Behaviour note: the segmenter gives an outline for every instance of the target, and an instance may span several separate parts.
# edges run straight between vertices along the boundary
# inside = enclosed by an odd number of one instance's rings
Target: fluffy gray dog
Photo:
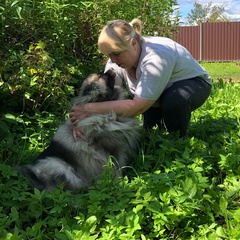
[[[34,187],[42,190],[51,191],[59,185],[64,183],[64,188],[75,191],[81,188],[85,189],[90,186],[96,181],[107,166],[110,156],[113,163],[111,169],[113,177],[122,176],[122,171],[123,167],[131,162],[134,153],[137,147],[138,137],[138,120],[132,117],[118,116],[113,112],[106,114],[96,114],[86,118],[79,122],[78,125],[84,133],[87,140],[87,142],[81,139],[75,141],[73,137],[73,127],[69,118],[65,123],[58,128],[49,146],[37,158],[33,163],[25,166],[19,167],[20,172],[29,177]],[[111,69],[103,74],[91,74],[82,84],[79,95],[74,100],[74,105],[82,104],[90,102],[98,102],[122,99],[124,95],[121,88],[114,86],[115,82],[115,74]]]

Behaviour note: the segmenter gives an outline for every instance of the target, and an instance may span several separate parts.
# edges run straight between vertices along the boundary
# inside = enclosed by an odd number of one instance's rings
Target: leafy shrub
[[[20,112],[25,111],[30,114],[37,109],[51,111],[53,107],[59,109],[67,108],[69,99],[74,93],[73,88],[77,88],[85,76],[92,72],[96,72],[103,69],[103,58],[99,53],[97,49],[97,41],[98,35],[102,27],[110,20],[116,18],[122,18],[130,21],[132,18],[140,16],[146,26],[145,33],[161,32],[160,26],[168,30],[171,26],[169,17],[173,11],[171,7],[175,4],[175,0],[169,1],[156,1],[146,4],[145,1],[92,1],[63,0],[46,1],[28,0],[24,1],[16,0],[11,0],[0,3],[1,32],[0,39],[3,43],[0,47],[0,101],[4,102],[3,109],[13,112]],[[64,105],[59,107],[59,102]],[[178,20],[176,17],[176,24]]]
[[[73,96],[74,90],[73,86],[69,86],[70,74],[66,71],[72,71],[70,64],[66,66],[65,73],[58,69],[55,63],[55,59],[51,58],[44,49],[44,44],[40,42],[39,44],[35,46],[31,45],[29,49],[26,53],[20,51],[19,53],[13,52],[9,57],[9,59],[5,65],[3,79],[8,81],[2,81],[1,96],[4,104],[2,107],[6,109],[9,106],[14,107],[14,111],[17,112],[25,111],[30,113],[36,111],[36,109],[43,111],[47,109],[51,111],[51,109],[66,109],[69,105],[70,96]],[[70,80],[74,83],[73,79]]]

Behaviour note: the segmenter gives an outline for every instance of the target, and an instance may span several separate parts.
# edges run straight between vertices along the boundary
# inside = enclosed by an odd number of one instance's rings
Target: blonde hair
[[[108,55],[112,52],[116,52],[117,53],[126,50],[130,49],[131,43],[132,38],[135,38],[140,44],[142,40],[141,32],[142,28],[142,26],[141,22],[139,19],[135,18],[129,23],[123,20],[114,20],[110,22],[107,23],[103,28],[99,36],[98,41],[98,47],[101,52],[106,55]]]

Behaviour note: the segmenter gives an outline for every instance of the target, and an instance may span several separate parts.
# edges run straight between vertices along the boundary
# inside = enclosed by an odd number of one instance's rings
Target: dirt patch
[[[240,76],[238,77],[231,77],[232,81],[235,82],[240,82]],[[223,80],[229,82],[229,77],[228,79],[226,78]]]
[[[218,77],[220,78],[218,79],[223,79],[224,82],[230,82],[230,78],[232,82],[240,82],[240,76],[239,77],[235,77],[223,78]],[[215,82],[219,81],[217,79],[219,78],[214,78],[213,81]]]

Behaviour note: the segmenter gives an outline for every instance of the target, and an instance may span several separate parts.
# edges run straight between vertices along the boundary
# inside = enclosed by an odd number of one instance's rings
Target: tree
[[[194,4],[194,9],[191,10],[191,14],[190,12],[187,17],[188,22],[186,22],[190,25],[199,25],[204,22],[219,22],[230,21],[230,20],[224,13],[225,8],[224,5],[212,5],[212,2],[211,2],[204,6],[196,2]]]

